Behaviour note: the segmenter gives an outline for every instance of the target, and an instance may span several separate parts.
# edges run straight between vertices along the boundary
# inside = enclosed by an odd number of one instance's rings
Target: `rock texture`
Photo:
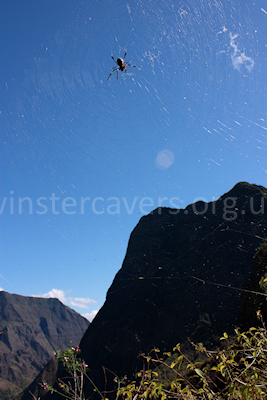
[[[250,278],[246,286],[246,290],[242,295],[241,307],[240,314],[240,324],[243,326],[244,330],[248,330],[252,326],[258,325],[259,321],[257,317],[257,311],[260,310],[264,321],[267,322],[267,254],[267,240],[265,240],[258,250],[254,259],[253,266],[253,270]]]
[[[131,235],[125,259],[110,288],[104,305],[88,328],[81,341],[82,356],[91,369],[90,376],[101,390],[104,386],[102,364],[120,376],[132,374],[141,366],[140,353],[148,352],[155,346],[163,350],[171,350],[174,345],[187,342],[188,337],[194,341],[201,341],[210,347],[217,344],[220,336],[226,331],[231,334],[234,328],[241,323],[251,324],[244,313],[241,321],[239,317],[241,299],[243,310],[250,309],[249,297],[242,297],[243,292],[255,268],[254,257],[267,235],[267,190],[263,187],[241,182],[215,202],[209,203],[200,202],[190,205],[184,210],[161,208],[142,218]],[[91,388],[87,387],[86,396],[90,395]],[[113,375],[108,379],[112,383]],[[52,394],[53,399],[58,398]]]
[[[13,399],[15,395],[24,389],[35,377],[53,355],[53,351],[61,349],[63,350],[70,345],[77,345],[89,324],[87,320],[77,313],[68,307],[64,306],[58,299],[49,299],[30,297],[26,297],[1,291],[0,298],[0,399]]]

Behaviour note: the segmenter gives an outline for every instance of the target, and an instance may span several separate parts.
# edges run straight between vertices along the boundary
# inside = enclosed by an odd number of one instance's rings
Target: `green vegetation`
[[[240,399],[244,400],[267,399],[267,332],[259,310],[257,314],[264,327],[258,328],[251,327],[248,331],[242,333],[236,328],[235,336],[229,337],[225,332],[221,338],[222,344],[220,349],[211,351],[206,349],[202,343],[196,345],[191,343],[194,348],[196,361],[192,362],[183,351],[180,344],[174,347],[173,353],[168,352],[161,354],[159,349],[153,349],[149,355],[142,355],[145,361],[145,368],[136,375],[136,380],[128,381],[126,377],[120,379],[116,375],[114,381],[117,385],[116,395],[118,399],[126,400],[151,399],[183,399],[187,400],[210,399]],[[69,373],[69,377],[66,381],[58,380],[59,391],[44,382],[42,386],[45,390],[60,393],[64,399],[79,400],[86,400],[83,389],[85,380],[89,380],[100,397],[104,400],[109,397],[105,391],[101,393],[91,380],[88,374],[88,366],[79,358],[80,348],[76,347],[67,350],[62,353],[58,351],[57,356]]]
[[[124,400],[158,398],[163,400],[168,399],[252,399],[267,399],[267,333],[265,328],[250,328],[248,332],[240,333],[237,328],[235,337],[229,337],[225,332],[221,340],[225,342],[221,349],[214,351],[208,351],[202,344],[194,345],[196,352],[206,355],[206,360],[193,363],[183,353],[179,344],[174,348],[175,356],[167,352],[160,358],[158,349],[154,349],[151,355],[145,357],[149,368],[151,362],[155,367],[139,372],[136,381],[131,382],[117,392]]]
[[[78,345],[76,348],[69,348],[63,352],[59,351],[56,354],[57,358],[62,362],[65,368],[69,372],[69,377],[64,381],[58,378],[58,386],[60,389],[60,391],[51,386],[47,382],[43,382],[42,386],[44,390],[50,391],[52,393],[57,393],[61,395],[66,399],[75,400],[86,400],[84,393],[84,385],[86,378],[90,381],[93,386],[95,391],[104,399],[103,395],[94,384],[88,375],[88,365],[83,361],[79,357],[80,350]]]

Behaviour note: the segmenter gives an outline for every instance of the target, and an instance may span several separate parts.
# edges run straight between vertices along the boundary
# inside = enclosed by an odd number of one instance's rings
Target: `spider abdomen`
[[[121,67],[123,64],[123,60],[120,56],[117,60],[117,64]]]

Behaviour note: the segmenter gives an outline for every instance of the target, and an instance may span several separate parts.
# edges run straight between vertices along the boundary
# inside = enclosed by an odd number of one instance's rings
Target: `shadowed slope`
[[[2,333],[0,336],[0,387],[1,399],[12,397],[14,393],[18,393],[28,385],[53,355],[53,351],[60,349],[64,349],[72,343],[76,345],[79,341],[88,326],[89,322],[75,311],[64,305],[57,299],[49,299],[30,297],[26,297],[1,291],[0,294],[0,330]]]
[[[240,299],[253,268],[253,258],[257,249],[267,235],[267,192],[265,188],[247,183],[240,183],[214,203],[199,202],[179,211],[166,208],[158,209],[141,219],[131,235],[125,259],[108,292],[106,302],[84,335],[80,344],[85,360],[93,371],[92,376],[98,382],[103,382],[102,364],[120,376],[134,372],[139,367],[137,357],[140,352],[148,352],[155,346],[163,350],[170,350],[178,342],[186,342],[188,337],[195,341],[201,341],[213,346],[225,330],[230,334],[238,323]],[[266,213],[257,213],[262,210]]]
[[[195,342],[201,341],[209,347],[217,345],[219,338],[226,330],[230,335],[239,323],[240,302],[243,291],[252,274],[254,256],[267,235],[267,191],[264,187],[253,185],[244,182],[238,184],[230,191],[214,202],[210,203],[199,202],[188,206],[185,210],[177,210],[166,208],[158,209],[141,219],[131,234],[126,255],[122,267],[117,274],[107,294],[106,302],[88,328],[81,341],[82,357],[89,366],[91,379],[96,383],[100,390],[104,389],[103,365],[120,376],[130,375],[143,366],[139,353],[146,353],[155,347],[169,351],[179,342],[186,343],[188,337]],[[108,380],[110,390],[114,387],[113,382],[114,375],[109,375]],[[92,388],[88,386],[86,390],[86,397],[90,397]],[[51,399],[61,398],[54,394],[44,397]],[[23,400],[31,400],[25,393]]]

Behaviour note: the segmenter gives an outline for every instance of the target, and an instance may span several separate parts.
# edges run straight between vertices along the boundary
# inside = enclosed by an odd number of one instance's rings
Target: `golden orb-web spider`
[[[119,80],[118,73],[119,70],[126,73],[127,72],[127,68],[128,66],[133,67],[139,69],[141,69],[133,65],[125,62],[125,60],[127,51],[126,49],[123,60],[121,57],[117,58],[117,62],[114,58],[112,54],[111,56],[112,58],[117,65],[118,66],[113,67],[111,72],[108,78],[109,79],[112,74],[116,71],[117,71],[117,80]]]

